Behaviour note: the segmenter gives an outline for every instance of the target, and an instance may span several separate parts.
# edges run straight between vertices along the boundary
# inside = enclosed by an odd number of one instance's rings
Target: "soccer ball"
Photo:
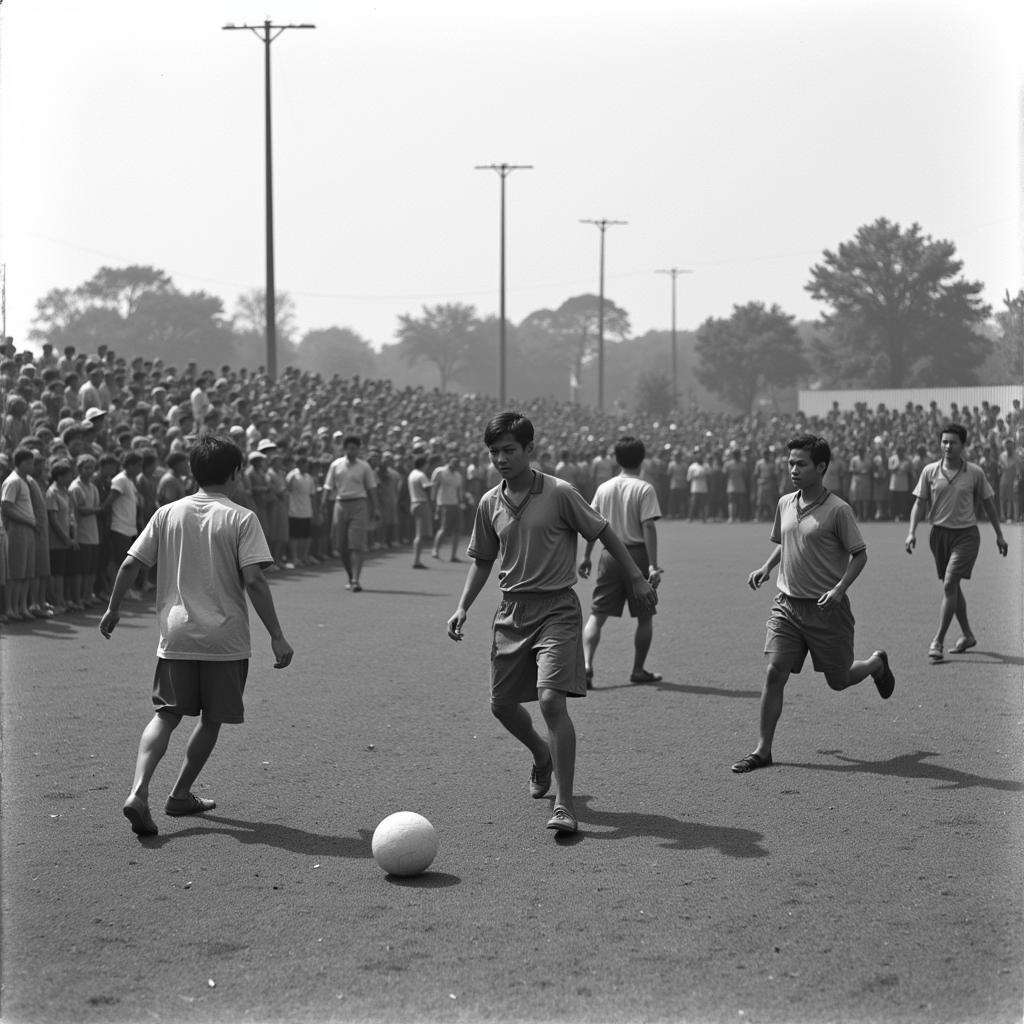
[[[388,816],[379,823],[374,832],[371,847],[373,856],[380,868],[390,875],[409,876],[421,873],[432,863],[438,848],[438,837],[432,824],[420,814],[409,811],[399,811]]]

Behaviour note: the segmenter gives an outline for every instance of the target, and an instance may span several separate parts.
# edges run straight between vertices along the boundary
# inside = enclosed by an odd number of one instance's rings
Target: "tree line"
[[[665,414],[684,403],[747,412],[800,386],[859,388],[1012,383],[1024,378],[1024,290],[1004,295],[1003,308],[995,312],[981,300],[982,283],[965,279],[953,242],[929,238],[916,223],[905,229],[883,218],[863,227],[810,268],[806,291],[825,308],[818,323],[798,322],[778,306],[752,301],[734,306],[730,317],[706,319],[694,332],[677,332],[678,396],[672,395],[670,331],[652,331],[633,337],[627,310],[604,298],[605,385],[616,404]],[[73,289],[54,289],[38,301],[30,339],[89,352],[104,344],[120,353],[162,358],[168,365],[259,367],[265,358],[265,302],[259,289],[242,295],[230,316],[217,296],[179,290],[166,273],[151,267],[101,268],[92,279]],[[335,326],[297,334],[294,301],[282,292],[276,300],[279,364],[331,375],[391,378],[399,386],[428,383],[441,389],[494,394],[500,322],[463,303],[441,303],[399,316],[394,342],[378,352],[354,330]],[[584,293],[567,299],[558,308],[533,311],[518,324],[506,324],[508,393],[516,398],[548,397],[595,405],[600,298]]]

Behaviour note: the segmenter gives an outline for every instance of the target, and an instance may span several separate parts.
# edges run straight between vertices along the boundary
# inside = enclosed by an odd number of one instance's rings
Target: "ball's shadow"
[[[461,878],[447,873],[427,871],[414,876],[397,876],[389,874],[385,875],[385,880],[392,885],[405,888],[419,888],[430,889],[450,887],[461,883]]]

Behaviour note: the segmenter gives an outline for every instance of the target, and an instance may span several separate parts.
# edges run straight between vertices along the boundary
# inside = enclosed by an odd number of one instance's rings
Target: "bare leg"
[[[134,780],[128,800],[138,806],[148,806],[150,781],[156,768],[166,752],[171,735],[181,721],[180,716],[167,712],[157,712],[145,728],[140,739]]]
[[[933,641],[939,644],[944,644],[947,631],[958,610],[962,597],[959,577],[954,577],[943,580],[943,596],[940,606],[940,617],[938,630]],[[964,618],[966,618],[966,607],[964,603]],[[960,619],[962,627],[965,622]]]
[[[575,818],[573,794],[576,748],[576,736],[574,726],[567,710],[565,693],[544,687],[539,692],[540,709],[548,728],[555,786],[555,806],[561,805]]]
[[[594,656],[601,638],[602,627],[607,619],[606,615],[592,613],[585,624],[582,635],[584,657],[586,670],[592,672]]]
[[[790,675],[789,669],[769,663],[760,703],[760,730],[759,741],[754,752],[762,758],[770,758],[776,729],[783,707],[784,688]]]
[[[185,758],[170,796],[179,799],[187,798],[195,781],[209,758],[216,744],[221,726],[219,722],[209,722],[203,715],[193,731],[186,747]]]
[[[636,677],[644,672],[646,659],[649,652],[653,637],[653,619],[650,615],[643,618],[638,619],[634,639],[634,663],[632,673]]]

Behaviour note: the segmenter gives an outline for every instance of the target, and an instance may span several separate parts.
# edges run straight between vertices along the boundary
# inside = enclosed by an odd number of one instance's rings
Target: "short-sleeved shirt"
[[[504,481],[484,494],[478,505],[472,533],[467,550],[469,557],[486,561],[500,560],[498,581],[502,592],[553,592],[573,586],[577,580],[576,571],[577,538],[580,534],[588,541],[596,540],[609,523],[605,517],[592,508],[572,485],[555,477],[534,471],[533,486],[521,504],[514,506],[508,499]]]
[[[352,463],[344,456],[331,463],[324,482],[324,489],[333,495],[336,500],[347,500],[357,498],[366,498],[376,489],[378,482],[375,474],[370,464],[358,458]]]
[[[81,510],[88,507],[97,508],[100,504],[99,490],[96,485],[91,482],[87,483],[76,477],[69,486],[68,492],[73,502],[77,533],[75,538],[83,545],[98,545],[100,541],[97,517],[95,513],[85,513]]]
[[[437,506],[458,506],[463,485],[463,479],[461,473],[450,470],[445,466],[438,466],[434,471],[431,477],[431,484],[433,488],[433,497]]]
[[[691,494],[704,494],[708,493],[708,467],[703,463],[695,461],[688,466],[687,477],[691,486]]]
[[[944,470],[940,459],[925,466],[913,491],[915,497],[930,505],[928,519],[932,525],[955,529],[963,529],[977,525],[975,508],[977,503],[994,497],[994,492],[981,467],[962,459],[959,469],[954,474]]]
[[[656,520],[662,516],[655,486],[649,481],[623,472],[599,486],[591,504],[609,523],[614,532],[628,545],[644,544],[643,523]]]
[[[410,473],[407,480],[410,503],[413,506],[426,502],[429,496],[430,480],[427,475],[423,470],[414,468]]]
[[[56,482],[52,482],[47,489],[45,497],[47,513],[54,513],[57,521],[66,536],[73,537],[74,531],[73,525],[74,521],[71,499],[67,490],[60,488]],[[68,546],[60,540],[56,533],[51,530],[50,539],[50,549],[65,550]]]
[[[111,506],[111,532],[134,538],[138,532],[137,519],[141,501],[139,493],[134,482],[123,470],[111,480],[111,490],[117,494]]]
[[[251,655],[249,616],[241,572],[247,566],[271,563],[271,554],[257,516],[224,496],[199,492],[159,508],[127,552],[147,566],[157,565],[156,599],[160,636],[157,653],[159,659],[225,661],[249,659]]]
[[[26,518],[35,518],[35,514],[30,487],[27,481],[16,472],[12,472],[4,479],[0,493],[0,500],[9,503]]]
[[[296,467],[289,471],[285,479],[289,496],[289,503],[288,514],[290,518],[312,518],[313,512],[313,498],[316,488],[316,483],[312,475]]]
[[[799,507],[800,491],[784,495],[778,502],[770,538],[773,544],[781,544],[782,549],[777,589],[793,598],[817,599],[836,585],[847,569],[850,557],[866,548],[850,506],[827,490],[823,497],[800,512]]]

